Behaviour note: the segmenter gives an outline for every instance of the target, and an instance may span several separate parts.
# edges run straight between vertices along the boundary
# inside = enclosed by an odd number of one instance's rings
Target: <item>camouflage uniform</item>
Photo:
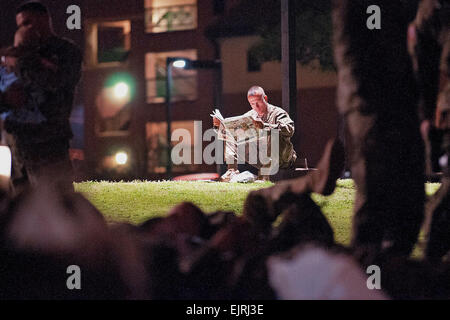
[[[352,243],[352,247],[368,252],[377,252],[384,248],[392,253],[409,255],[417,239],[423,218],[424,204],[424,148],[420,133],[417,100],[417,89],[411,64],[406,45],[407,27],[408,23],[402,1],[398,0],[367,1],[335,0],[333,13],[335,61],[338,71],[338,106],[340,114],[345,118],[350,137],[351,152],[350,157],[352,174],[357,188],[354,211]],[[382,10],[382,24],[381,29],[370,30],[367,26],[367,8],[371,5],[378,5]]]
[[[80,50],[70,41],[53,36],[36,46],[26,48],[18,58],[17,67],[17,73],[26,95],[26,101],[33,100],[32,105],[36,105],[43,116],[39,121],[25,121],[19,116],[7,116],[4,125],[6,131],[10,134],[9,141],[15,161],[18,167],[14,168],[13,182],[20,177],[20,173],[25,174],[32,183],[36,183],[41,175],[51,175],[57,180],[64,177],[69,178],[72,170],[68,152],[70,140],[73,136],[69,121],[72,108],[75,89],[81,75],[81,68],[82,58]],[[54,69],[46,67],[41,60],[45,59],[57,67]]]
[[[268,104],[268,109],[267,114],[262,117],[259,116],[257,112],[252,109],[242,116],[248,116],[261,121],[265,124],[267,130],[274,129],[279,130],[279,162],[280,168],[288,168],[293,165],[297,157],[291,141],[295,128],[294,123],[286,111],[281,108]],[[238,151],[234,146],[226,145],[226,154],[225,158],[227,163],[233,163],[238,156]],[[271,151],[270,131],[268,131],[267,142],[267,155],[271,155]],[[252,165],[259,169],[266,166],[270,168],[270,163],[262,165],[258,158],[258,163]],[[248,161],[250,149],[246,146],[245,161]]]

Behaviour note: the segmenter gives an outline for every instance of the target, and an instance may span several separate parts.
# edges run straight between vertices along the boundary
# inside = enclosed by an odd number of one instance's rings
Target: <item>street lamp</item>
[[[123,151],[120,151],[116,153],[115,157],[115,161],[117,165],[125,165],[128,161],[128,155],[127,153]]]
[[[167,137],[167,164],[166,171],[169,180],[171,177],[172,172],[171,149],[171,103],[172,71],[172,67],[174,67],[188,70],[191,69],[213,69],[217,70],[216,74],[215,89],[215,93],[214,95],[215,99],[214,103],[217,107],[221,104],[222,88],[222,83],[221,62],[218,60],[193,60],[182,57],[167,57],[166,62],[166,93],[165,97],[166,103]]]
[[[184,59],[179,59],[173,62],[173,66],[177,68],[185,68],[186,66],[186,60]]]
[[[124,82],[120,82],[114,86],[114,94],[115,98],[119,99],[123,99],[124,98],[128,95],[129,90],[129,86]]]

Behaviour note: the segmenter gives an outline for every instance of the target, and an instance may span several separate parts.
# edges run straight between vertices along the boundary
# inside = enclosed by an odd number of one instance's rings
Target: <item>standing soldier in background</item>
[[[340,114],[346,119],[346,123],[351,139],[351,151],[350,158],[352,175],[357,189],[354,211],[352,247],[363,256],[381,252],[409,256],[417,240],[423,219],[425,194],[424,189],[424,149],[419,128],[419,123],[416,84],[410,58],[407,51],[407,32],[408,22],[403,2],[399,0],[360,1],[344,0],[335,0],[333,12],[335,60],[338,72],[338,106]],[[365,14],[370,5],[378,5],[382,10],[382,20],[381,29],[370,30],[366,24],[369,16]]]
[[[410,26],[408,34],[408,46],[413,59],[413,63],[419,88],[420,96],[419,105],[422,135],[425,141],[426,151],[427,174],[431,176],[435,171],[441,171],[443,175],[440,188],[428,201],[426,205],[426,214],[427,220],[425,224],[427,239],[426,255],[430,260],[439,261],[450,249],[450,177],[448,159],[450,155],[450,84],[449,80],[450,74],[450,0],[421,0],[416,18]]]
[[[34,185],[42,178],[46,177],[55,182],[71,188],[72,178],[72,168],[69,156],[69,142],[73,135],[70,126],[69,119],[72,109],[75,89],[81,75],[81,68],[82,58],[80,50],[70,41],[57,37],[53,31],[51,18],[47,8],[38,1],[29,1],[17,8],[16,19],[19,33],[23,33],[24,42],[20,44],[14,68],[22,86],[21,92],[26,105],[32,101],[44,117],[37,122],[31,123],[21,121],[20,117],[7,117],[3,126],[10,135],[8,141],[11,147],[13,157],[19,165],[13,168],[12,182],[17,187],[22,181],[18,180],[22,173],[26,181]]]

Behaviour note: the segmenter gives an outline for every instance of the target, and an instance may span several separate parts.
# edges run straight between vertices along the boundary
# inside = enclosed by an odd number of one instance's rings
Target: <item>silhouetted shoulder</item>
[[[70,39],[54,36],[46,40],[46,42],[41,46],[40,54],[46,57],[51,57],[56,55],[60,59],[62,59],[61,62],[67,62],[67,58],[71,63],[81,63],[82,59],[82,54],[80,49],[78,45]]]

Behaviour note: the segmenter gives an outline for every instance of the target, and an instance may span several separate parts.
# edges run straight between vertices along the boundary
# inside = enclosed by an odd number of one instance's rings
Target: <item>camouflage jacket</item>
[[[289,115],[284,109],[268,104],[268,110],[267,114],[262,117],[259,116],[256,111],[252,110],[248,111],[244,116],[250,116],[255,119],[261,120],[264,124],[266,128],[264,129],[276,129],[280,130],[279,152],[279,156],[280,166],[283,167],[295,161],[297,156],[292,144],[291,139],[294,134],[295,129],[293,120],[289,116]]]
[[[7,71],[6,67],[2,65],[1,67],[0,65],[0,112],[2,115],[2,119],[4,119],[10,111],[10,108],[4,100],[3,93],[7,91],[11,86],[12,85],[17,82],[18,79],[16,75],[12,72]]]
[[[69,119],[72,109],[75,89],[81,75],[82,54],[76,45],[67,40],[53,36],[37,46],[26,48],[18,59],[17,66],[17,73],[28,99],[33,98],[33,105],[38,107],[40,113],[45,117],[45,121],[41,121],[37,123],[31,123],[16,117],[7,117],[5,121],[5,129],[25,144],[42,143],[55,139],[71,139],[73,135],[70,126]],[[55,68],[44,65],[43,59],[53,64]]]
[[[47,120],[40,111],[39,108],[39,101],[44,98],[44,94],[43,90],[29,90],[24,92],[25,98],[25,104],[19,108],[15,108],[0,100],[0,111],[2,120],[8,119],[9,122],[14,121],[26,124],[37,124],[42,123]],[[21,87],[20,81],[14,72],[7,71],[6,67],[0,66],[0,93],[6,92],[11,86],[15,85]]]
[[[7,71],[6,67],[2,66],[0,66],[0,92],[5,92],[13,83],[17,81],[17,78],[15,74]]]

